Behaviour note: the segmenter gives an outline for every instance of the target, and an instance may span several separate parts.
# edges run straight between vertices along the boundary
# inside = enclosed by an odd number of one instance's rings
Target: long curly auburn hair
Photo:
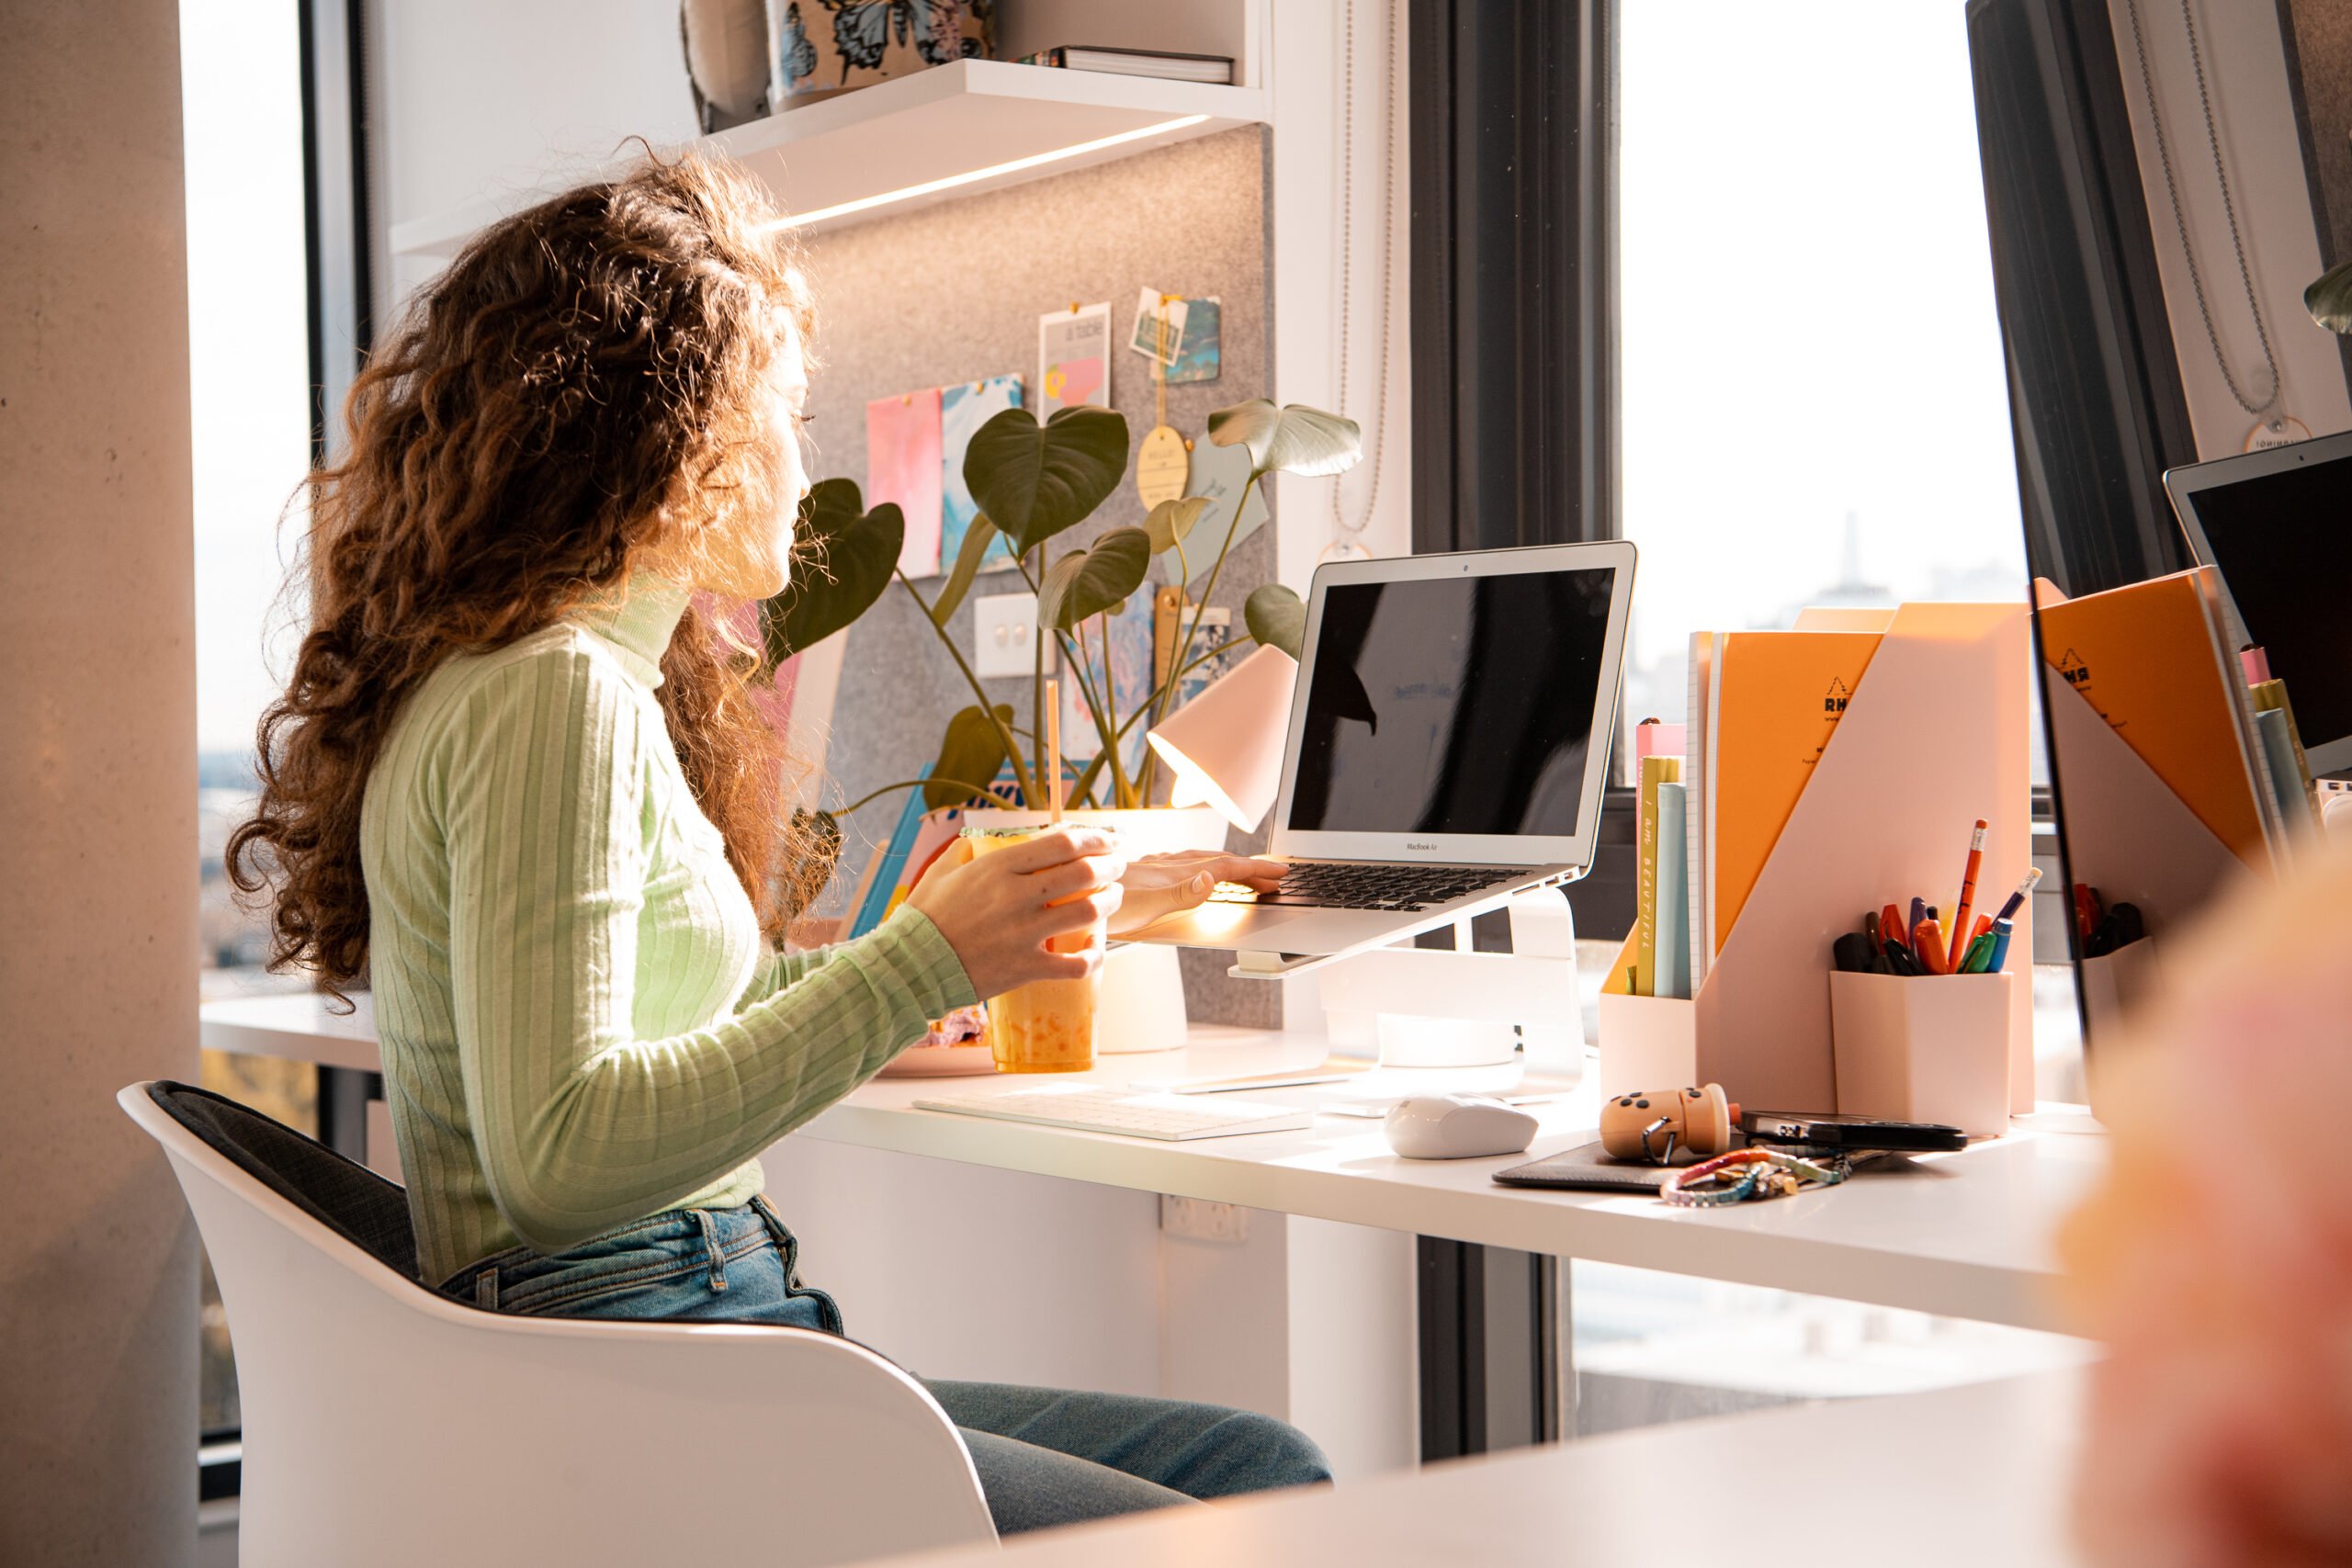
[[[258,724],[259,807],[228,840],[228,873],[243,896],[273,890],[271,968],[305,967],[334,997],[366,976],[370,915],[359,853],[366,780],[403,701],[449,656],[492,650],[549,626],[592,593],[617,585],[648,550],[692,561],[698,547],[744,515],[774,516],[776,456],[764,423],[766,378],[775,355],[809,344],[810,295],[763,189],[724,164],[692,156],[573,190],[491,226],[423,291],[351,387],[346,457],[311,479],[309,576],[311,613],[287,689]],[[769,677],[747,606],[697,595],[666,650],[659,697],[685,777],[772,934],[783,922],[777,868],[789,853],[777,817],[787,773],[781,738],[751,702],[751,684]]]

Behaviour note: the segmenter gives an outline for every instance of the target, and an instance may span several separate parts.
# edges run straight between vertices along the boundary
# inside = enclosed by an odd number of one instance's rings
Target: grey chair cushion
[[[152,1099],[198,1138],[328,1227],[413,1281],[417,1276],[416,1249],[403,1188],[315,1141],[249,1108],[214,1093],[174,1082],[159,1081],[149,1086]]]

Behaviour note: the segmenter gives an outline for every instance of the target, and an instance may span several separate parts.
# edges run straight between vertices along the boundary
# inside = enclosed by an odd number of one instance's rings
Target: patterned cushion
[[[322,1224],[409,1279],[416,1279],[417,1257],[403,1188],[315,1141],[245,1106],[201,1089],[163,1080],[149,1087],[153,1100],[203,1142]]]

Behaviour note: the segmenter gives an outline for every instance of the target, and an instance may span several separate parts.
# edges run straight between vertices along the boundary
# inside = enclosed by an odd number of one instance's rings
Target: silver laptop
[[[2352,432],[2166,470],[2163,480],[2199,563],[2219,567],[2233,646],[2262,645],[2273,673],[2286,681],[2296,728],[2313,773],[2352,772],[2352,618],[2345,613],[2346,584],[2352,581],[2352,529],[2344,525],[2352,509]]]
[[[1591,866],[1615,719],[1636,553],[1631,543],[1612,542],[1326,564],[1316,572],[1268,853],[1293,867],[1275,894],[1228,893],[1129,935],[1130,941],[1235,951],[1242,973],[1289,974],[1498,907],[1517,893],[1577,880]]]

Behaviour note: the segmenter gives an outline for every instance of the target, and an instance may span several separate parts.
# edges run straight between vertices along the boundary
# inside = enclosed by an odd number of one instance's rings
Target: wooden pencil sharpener
[[[1727,1152],[1741,1112],[1738,1104],[1728,1100],[1720,1084],[1675,1089],[1621,1094],[1603,1102],[1600,1119],[1600,1140],[1607,1154],[1620,1160],[1662,1162],[1681,1148],[1704,1156]]]

